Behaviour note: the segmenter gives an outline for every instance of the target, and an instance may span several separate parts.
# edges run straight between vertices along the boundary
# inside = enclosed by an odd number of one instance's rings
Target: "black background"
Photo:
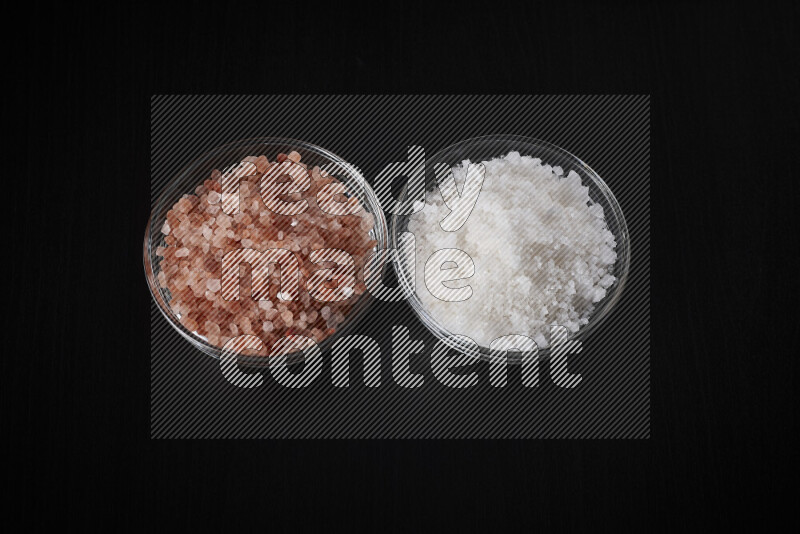
[[[102,12],[40,6],[17,27],[26,35],[8,47],[6,116],[23,116],[10,126],[23,142],[12,167],[25,179],[6,182],[12,235],[32,236],[10,244],[9,309],[18,317],[3,365],[9,467],[22,468],[24,475],[7,475],[7,488],[37,512],[23,516],[34,528],[71,522],[88,529],[144,525],[157,528],[166,517],[186,529],[198,526],[230,531],[246,524],[284,531],[311,519],[335,529],[363,524],[375,531],[406,531],[465,523],[472,529],[632,526],[642,529],[741,526],[746,518],[769,524],[792,510],[781,502],[794,486],[793,405],[796,275],[781,277],[773,267],[789,262],[797,246],[789,225],[796,188],[791,137],[798,134],[797,7],[781,12],[758,5],[671,5],[655,8],[628,2],[615,5],[486,7],[472,13],[460,8],[442,15],[396,2],[374,12],[336,6],[319,14],[306,5],[269,5],[255,11],[229,4],[142,13],[126,2]],[[203,441],[149,441],[148,294],[142,275],[140,244],[149,202],[149,97],[154,93],[615,93],[652,95],[652,289],[651,440],[642,441]],[[779,311],[790,318],[789,330],[777,320]]]

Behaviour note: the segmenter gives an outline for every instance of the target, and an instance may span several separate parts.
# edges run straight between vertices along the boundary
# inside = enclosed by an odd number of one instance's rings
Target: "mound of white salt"
[[[607,290],[616,280],[611,272],[616,259],[614,235],[607,228],[602,207],[592,201],[578,174],[571,170],[565,177],[561,168],[545,165],[538,159],[511,152],[506,156],[483,162],[486,171],[483,187],[469,219],[455,232],[445,232],[439,224],[450,212],[438,189],[427,193],[425,209],[411,216],[408,229],[416,237],[416,292],[423,304],[439,324],[452,333],[466,335],[487,348],[495,338],[511,334],[521,334],[532,338],[540,348],[549,346],[550,325],[564,326],[574,333],[587,323],[598,302],[605,298]],[[467,253],[475,263],[475,275],[463,281],[444,283],[449,287],[472,286],[473,295],[462,302],[446,302],[434,297],[424,284],[425,263],[434,252],[446,248],[458,248]],[[470,160],[452,169],[458,188],[462,190]]]

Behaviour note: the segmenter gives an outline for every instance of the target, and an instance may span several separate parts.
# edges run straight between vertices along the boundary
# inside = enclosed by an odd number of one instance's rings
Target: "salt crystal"
[[[218,292],[221,288],[221,280],[219,279],[207,279],[206,282],[206,286],[209,291],[214,292]]]
[[[241,320],[242,331],[246,334],[252,334],[252,326],[249,317],[245,316]]]

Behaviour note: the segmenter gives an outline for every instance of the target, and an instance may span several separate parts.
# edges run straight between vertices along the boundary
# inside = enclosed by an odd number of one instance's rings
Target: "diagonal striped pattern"
[[[494,133],[509,133],[547,140],[582,158],[607,182],[623,209],[630,233],[632,253],[629,280],[619,303],[602,325],[583,341],[581,352],[556,363],[555,375],[549,360],[529,355],[524,364],[506,366],[504,387],[496,387],[503,377],[485,361],[452,361],[463,364],[447,370],[459,388],[442,386],[430,362],[437,340],[421,325],[407,303],[378,299],[351,332],[359,337],[336,342],[337,359],[326,352],[301,365],[260,370],[260,387],[236,387],[227,381],[217,361],[197,351],[166,323],[154,303],[151,309],[151,437],[164,438],[649,438],[650,263],[650,100],[648,96],[366,96],[154,96],[151,101],[151,198],[154,202],[166,185],[188,162],[215,147],[243,138],[267,136],[298,138],[325,147],[360,169],[371,183],[389,164],[409,162],[409,147],[423,147],[426,156],[463,139]],[[305,384],[306,376],[317,376],[304,387],[284,387],[272,374],[289,384]],[[512,357],[521,340],[499,347]],[[568,383],[579,374],[582,380],[573,387],[560,387],[555,382]]]

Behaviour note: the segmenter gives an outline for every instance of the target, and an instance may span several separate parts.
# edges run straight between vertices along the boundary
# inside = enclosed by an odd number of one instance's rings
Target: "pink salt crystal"
[[[216,248],[221,248],[224,244],[226,240],[226,236],[223,234],[216,234],[212,240],[212,245]]]
[[[362,216],[362,220],[360,225],[362,230],[367,232],[374,227],[374,218],[372,214],[368,213],[364,213]]]
[[[255,164],[258,172],[263,173],[267,171],[269,167],[269,163],[267,157],[262,155],[256,159]]]
[[[231,226],[232,222],[232,218],[224,213],[222,213],[217,216],[216,221],[217,225],[222,228],[227,230]]]
[[[170,226],[168,222],[165,222],[162,228],[161,232],[166,235],[168,235],[169,234],[171,230]]]
[[[259,300],[258,303],[258,307],[264,310],[267,310],[272,307],[272,302],[269,300]]]
[[[242,331],[246,334],[253,334],[252,327],[249,317],[244,317],[241,321]]]
[[[207,200],[208,203],[214,205],[212,204],[216,204],[220,203],[221,195],[215,191],[211,191],[208,195]]]
[[[185,257],[189,255],[189,249],[184,247],[179,249],[178,249],[175,254],[176,257]]]
[[[187,316],[184,316],[181,321],[182,323],[189,331],[193,332],[197,330],[198,326],[197,322]]]
[[[281,313],[281,319],[285,322],[287,326],[291,326],[293,321],[293,315],[291,311],[288,310]]]
[[[165,247],[160,246],[156,248],[156,255],[159,256],[163,257],[165,254]]]
[[[157,277],[159,284],[160,288],[166,288],[167,286],[167,281],[165,273],[162,271],[160,272],[159,272]]]
[[[193,206],[192,202],[186,198],[181,198],[176,205],[176,210],[185,214],[189,212]]]
[[[221,288],[221,280],[219,279],[207,279],[206,282],[206,286],[208,290],[214,293],[218,292]]]
[[[327,306],[325,306],[321,309],[320,313],[323,318],[327,320],[331,315],[331,309]]]
[[[296,163],[300,161],[301,160],[301,156],[298,152],[294,151],[292,151],[287,155],[287,159],[288,159],[295,162]]]

